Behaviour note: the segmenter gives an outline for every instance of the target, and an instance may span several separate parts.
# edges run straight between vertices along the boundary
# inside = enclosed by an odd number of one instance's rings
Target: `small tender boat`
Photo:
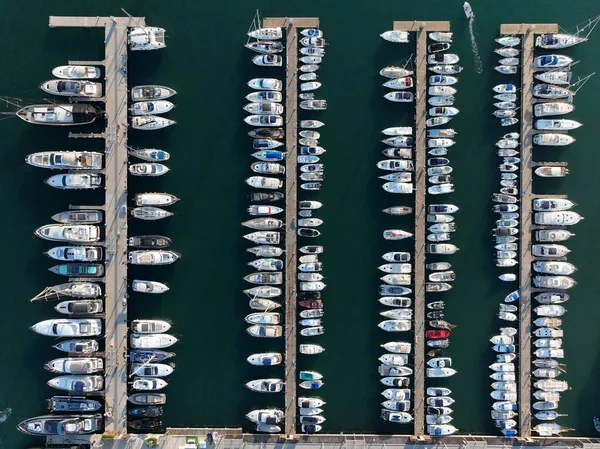
[[[160,294],[165,292],[169,290],[169,287],[165,284],[158,282],[154,281],[134,280],[132,282],[132,290],[138,292],[143,293],[156,294]]]

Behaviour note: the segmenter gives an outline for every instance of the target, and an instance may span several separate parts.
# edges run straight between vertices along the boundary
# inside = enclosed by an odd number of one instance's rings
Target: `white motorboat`
[[[180,258],[180,254],[169,250],[137,250],[133,251],[130,251],[128,255],[128,263],[136,265],[165,265],[173,263]]]
[[[101,260],[103,256],[103,252],[101,247],[93,246],[60,246],[52,248],[44,253],[52,259],[64,261],[83,262],[93,262]]]
[[[559,198],[546,198],[542,199],[533,199],[533,209],[536,211],[564,211],[568,210],[577,205],[577,204],[567,199]]]
[[[449,86],[442,85],[442,86],[435,85],[428,87],[428,94],[431,96],[451,96],[456,94],[457,90],[456,89]]]
[[[283,180],[276,178],[267,177],[261,176],[253,176],[246,179],[246,183],[252,187],[257,188],[274,190],[275,189],[280,189],[283,185]]]
[[[152,162],[156,162],[165,161],[170,159],[170,154],[165,151],[154,149],[129,149],[128,152],[129,155],[134,156],[142,160]]]
[[[259,40],[277,40],[281,39],[283,34],[281,27],[265,27],[263,28],[257,28],[253,30],[248,32],[247,35],[252,38]]]
[[[136,218],[148,221],[161,219],[169,217],[173,215],[173,213],[166,210],[151,206],[146,206],[142,207],[137,207],[132,210],[132,215]]]
[[[326,44],[326,40],[325,39],[321,37],[311,36],[307,36],[300,39],[301,46],[308,47],[311,49],[320,49],[324,48]]]
[[[136,292],[154,294],[159,294],[164,293],[170,289],[166,284],[154,281],[136,280],[132,280],[132,290]]]
[[[538,349],[534,351],[534,356],[541,358],[550,358],[557,359],[564,358],[564,350],[562,349],[542,348]],[[546,379],[544,380],[548,380],[550,379]]]
[[[313,91],[316,90],[321,87],[322,83],[315,81],[308,81],[310,82],[301,83],[300,86],[300,90],[303,92]]]
[[[44,363],[44,368],[55,373],[63,373],[79,375],[80,374],[92,374],[103,370],[104,366],[103,359],[98,357],[66,357],[52,360],[45,364]]]
[[[151,115],[145,115],[143,116],[134,116],[131,121],[133,129],[146,130],[155,130],[164,128],[170,126],[174,125],[176,122],[173,120],[162,117]]]
[[[448,86],[456,84],[458,82],[458,78],[453,76],[441,75],[434,75],[429,77],[429,84],[432,86]]]
[[[411,329],[411,320],[385,320],[378,324],[379,328],[387,332],[400,332],[407,331]]]
[[[576,129],[583,125],[577,121],[566,119],[541,119],[535,121],[535,128],[539,130],[547,130],[566,131]]]
[[[388,263],[379,266],[378,269],[386,273],[392,273],[396,274],[409,273],[412,271],[412,265],[409,263]]]
[[[534,105],[534,117],[541,117],[557,115],[563,115],[571,112],[574,110],[574,106],[572,104],[560,102],[538,103]]]
[[[453,75],[462,72],[463,67],[458,65],[438,64],[440,65],[435,65],[428,67],[430,71],[436,74],[443,75]]]
[[[134,201],[137,206],[169,206],[180,200],[174,195],[166,193],[142,193],[134,195]]]
[[[279,353],[269,352],[271,353],[258,353],[250,355],[247,359],[248,363],[255,366],[273,366],[281,364],[283,359],[282,355]]]
[[[380,315],[386,318],[393,319],[412,319],[412,310],[405,308],[396,308],[380,312]]]
[[[502,48],[495,49],[494,52],[500,56],[505,58],[510,57],[515,57],[519,55],[520,51],[517,49],[510,47],[500,47]]]
[[[99,115],[99,110],[95,107],[89,104],[75,103],[77,104],[63,104],[49,105],[45,104],[25,106],[16,111],[15,115],[24,121],[30,123],[35,124],[55,126],[67,126],[84,125],[94,122]]]
[[[130,344],[133,349],[161,349],[169,347],[176,343],[178,340],[177,338],[169,334],[162,333],[158,334],[139,334],[133,333],[130,337]]]
[[[254,337],[263,338],[277,338],[282,336],[282,327],[278,325],[266,325],[256,324],[247,328],[247,333]]]
[[[516,74],[518,70],[518,67],[513,65],[497,65],[499,66],[495,66],[495,70],[500,73],[503,74]]]
[[[519,37],[511,36],[502,36],[504,37],[497,38],[494,40],[498,43],[506,47],[514,47],[520,44],[521,40]]]
[[[433,138],[427,140],[427,146],[430,147],[448,147],[453,146],[456,142],[453,140],[449,138]]]
[[[427,63],[431,65],[440,64],[446,65],[447,64],[454,64],[458,63],[460,58],[457,54],[445,53],[435,53],[427,55]]]
[[[283,58],[279,55],[265,54],[260,54],[253,57],[252,61],[255,65],[265,67],[281,67],[283,62]]]
[[[102,321],[99,319],[93,319],[52,319],[41,321],[30,327],[36,333],[47,336],[64,337],[88,337],[101,335],[102,329]]]
[[[406,31],[386,31],[379,36],[388,42],[399,43],[409,43],[409,33]]]
[[[551,146],[565,146],[575,142],[575,138],[567,134],[553,133],[534,134],[533,141],[536,145]]]
[[[172,102],[165,100],[154,100],[150,101],[146,101],[134,102],[129,109],[132,115],[137,116],[145,116],[150,115],[163,114],[168,112],[172,110],[175,106]]]
[[[513,282],[517,280],[517,276],[515,274],[511,273],[502,273],[498,278],[503,281],[508,282]]]
[[[43,181],[49,186],[65,190],[70,190],[93,189],[99,188],[102,184],[102,178],[99,174],[93,173],[75,173],[73,174],[61,174],[52,176]]]
[[[380,75],[391,79],[395,79],[413,75],[413,71],[406,69],[402,67],[393,66],[389,66],[384,68],[379,71]]]
[[[501,59],[497,62],[501,65],[508,66],[516,66],[520,64],[519,58],[515,57],[506,57]]]
[[[305,37],[321,37],[324,35],[323,34],[322,30],[315,28],[306,28],[301,31],[300,34]]]
[[[411,281],[411,276],[407,274],[389,274],[380,278],[387,284],[394,285],[410,285]]]
[[[381,130],[384,135],[395,137],[393,136],[409,136],[413,134],[413,128],[409,126],[410,127],[392,127]]]
[[[576,281],[570,277],[564,276],[538,276],[533,277],[534,286],[541,288],[564,290],[571,288],[576,285]]]
[[[63,79],[97,79],[101,77],[101,70],[98,68],[93,66],[75,65],[68,65],[64,66],[59,66],[53,69],[52,72],[53,76]]]
[[[567,85],[571,82],[572,72],[551,70],[545,72],[534,74],[534,76],[537,80],[552,84],[561,85]]]
[[[405,342],[388,342],[379,346],[383,347],[387,351],[391,353],[400,354],[410,354],[412,346],[411,343]]]
[[[517,97],[518,98],[516,94],[496,94],[498,95],[494,95],[494,99],[505,102],[510,102],[514,103],[517,101]]]
[[[426,371],[426,377],[431,378],[437,378],[448,377],[452,376],[458,372],[454,369],[446,367],[442,367],[440,368],[427,368]]]
[[[432,254],[444,254],[448,255],[456,253],[459,249],[458,247],[452,244],[444,243],[439,244],[427,244],[426,249],[427,253]]]
[[[503,101],[499,102],[493,103],[495,104],[493,105],[499,109],[514,109],[516,108],[516,104],[514,102],[508,101]]]
[[[434,117],[433,117],[426,120],[426,127],[433,127],[442,125],[448,123],[452,118],[453,117],[438,116]]]
[[[544,177],[563,177],[569,174],[569,170],[564,167],[556,167],[543,166],[536,168],[534,172],[537,176]]]
[[[166,47],[165,38],[165,29],[157,27],[136,27],[129,30],[128,39],[129,49],[133,51],[145,51],[161,49]]]
[[[132,320],[130,327],[131,331],[140,334],[156,334],[163,333],[169,330],[172,326],[167,321],[159,320]]]
[[[564,55],[552,54],[540,56],[534,59],[534,63],[535,69],[551,69],[562,68],[568,66],[573,63],[573,59]]]
[[[543,317],[558,317],[563,315],[567,311],[564,307],[560,305],[553,304],[551,305],[543,305],[537,306],[534,310],[537,315]]]
[[[387,160],[380,161],[376,164],[377,168],[388,171],[414,171],[414,166],[412,161],[402,160],[389,159]]]
[[[453,36],[453,32],[432,32],[428,34],[429,39],[434,40],[432,41],[441,42],[452,43]]]
[[[66,81],[58,79],[60,80],[49,80],[44,82],[39,85],[40,89],[50,94],[61,96],[92,98],[98,98],[102,96],[102,84],[88,81]]]
[[[511,139],[502,139],[495,143],[497,144],[495,145],[502,149],[511,149],[519,147],[520,144],[519,141]]]
[[[427,426],[427,433],[432,436],[444,436],[451,435],[457,432],[458,430],[457,428],[449,424],[432,424]]]
[[[282,84],[281,80],[276,79],[272,78],[255,78],[248,81],[247,85],[253,89],[257,90],[266,91],[282,91]]]
[[[130,93],[132,101],[159,100],[163,100],[169,98],[177,93],[175,90],[168,87],[156,85],[140,85],[132,88]]]
[[[409,194],[413,192],[414,187],[412,183],[392,182],[387,182],[382,186],[384,190],[390,193]]]
[[[413,102],[414,100],[414,96],[411,92],[397,91],[393,91],[385,94],[384,97],[386,99],[393,102]]]
[[[385,296],[378,299],[380,303],[389,307],[399,307],[403,308],[408,307],[412,304],[412,300],[410,298],[400,297],[389,296]]]
[[[410,88],[414,86],[414,82],[412,77],[407,76],[400,78],[395,78],[391,79],[383,84],[383,86],[388,88],[400,90]]]
[[[414,236],[413,235],[413,234],[409,232],[397,229],[391,229],[389,230],[385,230],[383,234],[384,239],[389,240],[399,240]]]
[[[327,104],[326,100],[323,100],[314,99],[310,100],[304,100],[300,102],[300,108],[306,110],[326,110],[327,108]]]
[[[535,224],[541,225],[564,226],[568,226],[576,224],[584,218],[576,212],[570,211],[555,211],[551,212],[539,212],[535,213],[534,218]]]
[[[273,424],[281,422],[284,418],[284,412],[280,410],[276,409],[258,409],[250,412],[246,414],[246,418],[253,422],[258,423]]]
[[[457,108],[453,107],[431,107],[428,112],[430,116],[435,117],[451,117],[456,115],[460,112]]]
[[[249,113],[255,115],[271,115],[280,116],[284,111],[284,107],[280,103],[272,102],[260,102],[256,103],[251,103],[247,104],[242,108]]]
[[[49,386],[57,389],[81,394],[82,393],[88,393],[100,391],[104,388],[104,377],[100,375],[63,375],[65,376],[60,376],[50,379],[47,383]]]
[[[381,412],[381,418],[386,421],[394,423],[406,424],[413,421],[413,416],[406,412],[395,412],[388,410],[383,409]]]
[[[498,93],[499,94],[515,94],[517,91],[517,87],[513,84],[501,84],[497,85],[493,88],[494,92]]]
[[[427,190],[429,194],[435,195],[440,194],[445,194],[454,192],[454,185],[450,183],[445,183],[441,184],[435,185],[428,187],[428,189]]]
[[[318,354],[323,352],[326,350],[322,346],[314,344],[301,344],[299,347],[300,353],[305,354]]]
[[[165,377],[171,375],[175,369],[170,365],[162,363],[132,363],[130,367],[130,375],[136,375],[142,377]]]
[[[383,354],[378,360],[384,364],[391,366],[402,367],[407,364],[408,360],[408,354]],[[400,374],[405,375],[412,374],[412,369],[407,369],[411,371],[409,372],[405,370],[406,374]]]
[[[561,49],[570,47],[589,40],[585,37],[575,35],[560,33],[555,34],[543,34],[536,37],[535,42],[535,46],[545,49]]]
[[[410,253],[406,252],[387,252],[389,253],[385,253],[382,257],[385,261],[392,263],[397,262],[406,262],[410,261],[411,258]]]

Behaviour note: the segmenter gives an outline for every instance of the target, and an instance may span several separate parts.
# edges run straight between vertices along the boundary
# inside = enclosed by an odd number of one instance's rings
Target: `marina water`
[[[29,100],[44,98],[37,85],[51,76],[50,69],[69,60],[103,59],[102,30],[48,29],[48,15],[119,15],[121,7],[168,31],[167,50],[129,56],[130,84],[162,84],[176,89],[175,127],[153,133],[130,132],[132,146],[163,148],[171,153],[171,172],[161,179],[130,179],[129,192],[167,191],[181,198],[171,219],[153,223],[130,222],[130,234],[150,233],[169,235],[184,258],[170,267],[130,268],[130,276],[168,282],[172,291],[161,297],[132,295],[128,301],[130,318],[164,318],[173,321],[173,332],[178,336],[176,370],[170,381],[164,421],[167,426],[251,426],[243,415],[254,407],[283,405],[283,396],[257,395],[244,388],[244,383],[267,373],[246,363],[248,354],[264,350],[283,351],[283,342],[252,339],[246,333],[243,318],[248,312],[242,277],[249,272],[241,222],[246,219],[250,146],[242,120],[246,80],[266,72],[253,67],[243,46],[248,25],[258,6],[263,16],[319,16],[329,44],[320,77],[322,95],[330,107],[317,118],[327,123],[321,130],[328,176],[321,193],[304,199],[317,199],[325,204],[321,211],[325,269],[326,333],[318,342],[328,349],[322,356],[298,359],[298,368],[322,371],[326,385],[318,392],[327,402],[324,432],[377,433],[411,431],[380,420],[379,345],[390,338],[377,328],[380,309],[377,292],[381,254],[392,249],[409,250],[410,242],[384,242],[381,232],[391,226],[411,230],[412,219],[387,217],[379,211],[393,202],[381,189],[375,164],[381,157],[381,128],[411,124],[413,107],[386,103],[378,70],[408,57],[415,47],[390,45],[378,37],[392,26],[392,20],[450,20],[462,66],[456,105],[462,112],[451,124],[459,133],[458,144],[451,149],[456,191],[447,200],[459,206],[455,243],[462,250],[450,260],[459,279],[447,295],[446,319],[457,324],[448,353],[460,373],[443,383],[453,390],[454,425],[467,434],[496,434],[489,413],[492,401],[488,366],[494,359],[488,340],[500,324],[495,317],[498,304],[512,287],[499,281],[493,258],[491,194],[498,189],[498,174],[494,143],[504,132],[492,117],[492,86],[506,80],[494,71],[493,40],[501,23],[558,22],[567,30],[599,12],[595,0],[502,2],[471,1],[476,16],[475,33],[484,73],[476,73],[468,25],[459,2],[330,0],[183,2],[86,1],[54,3],[33,0],[24,5],[5,2],[0,8],[5,20],[0,35],[6,44],[1,55],[0,93]],[[41,253],[50,245],[33,236],[32,231],[70,204],[102,204],[103,192],[76,193],[53,190],[41,183],[50,173],[24,165],[27,153],[52,149],[102,149],[102,141],[67,139],[68,130],[31,126],[13,118],[0,121],[3,158],[0,186],[4,199],[2,284],[0,408],[12,407],[12,415],[0,427],[0,447],[17,448],[32,446],[36,442],[14,430],[19,420],[45,413],[44,400],[57,393],[44,384],[53,376],[42,368],[44,362],[60,356],[50,339],[33,334],[27,326],[56,315],[49,303],[27,301],[39,291],[62,280],[46,271],[52,262]],[[566,193],[586,219],[575,228],[577,236],[569,241],[570,261],[579,267],[564,321],[567,379],[573,390],[563,393],[559,412],[569,414],[559,422],[575,429],[574,435],[593,435],[592,416],[600,413],[598,373],[600,366],[597,284],[599,242],[595,235],[600,214],[598,197],[600,156],[595,129],[600,82],[596,76],[578,93],[572,118],[585,124],[573,134],[578,142],[565,149],[534,150],[534,160],[567,160],[572,176],[534,184],[536,193]],[[599,33],[588,43],[564,51],[579,61],[574,73],[583,76],[597,69]],[[268,375],[283,375],[283,371],[273,368]]]

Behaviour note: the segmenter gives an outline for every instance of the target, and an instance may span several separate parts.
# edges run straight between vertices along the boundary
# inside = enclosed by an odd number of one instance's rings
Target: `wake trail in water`
[[[474,25],[475,17],[469,19],[469,31],[471,42],[471,46],[474,57],[475,69],[477,73],[483,73],[483,66],[481,58],[479,54],[474,31]]]

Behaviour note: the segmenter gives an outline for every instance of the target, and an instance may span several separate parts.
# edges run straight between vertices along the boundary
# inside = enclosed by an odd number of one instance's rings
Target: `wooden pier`
[[[285,205],[286,218],[285,223],[285,366],[285,434],[291,436],[296,434],[296,416],[297,402],[296,398],[297,380],[296,374],[297,346],[297,244],[297,164],[298,120],[297,116],[298,98],[297,89],[298,85],[298,36],[297,27],[308,28],[315,28],[319,26],[319,18],[264,18],[263,27],[282,27],[286,32],[285,129],[286,152]]]
[[[128,28],[133,27],[145,26],[145,19],[141,17],[82,17],[50,16],[49,27],[104,27],[105,58],[103,62],[105,69],[105,103],[106,131],[101,135],[75,133],[72,137],[105,137],[105,290],[105,349],[106,353],[105,366],[105,430],[118,436],[127,434],[127,331],[127,188],[127,132],[128,128],[127,105],[128,92],[127,77],[127,46]],[[59,444],[58,437],[54,437],[52,443]],[[95,65],[101,61],[92,61]],[[67,438],[61,443],[68,443]]]
[[[500,28],[500,35],[520,35],[522,41],[521,46],[521,115],[520,119],[521,129],[521,149],[520,180],[521,202],[520,208],[521,218],[519,233],[519,290],[520,294],[519,305],[519,367],[518,384],[519,436],[528,439],[531,435],[531,322],[532,306],[531,301],[532,290],[531,283],[533,255],[531,251],[532,239],[532,202],[535,196],[532,191],[534,162],[532,160],[534,123],[533,110],[533,75],[535,34],[558,32],[558,24],[503,24]]]
[[[425,434],[425,355],[426,347],[425,332],[426,328],[425,311],[425,256],[426,234],[426,196],[427,190],[426,181],[427,177],[426,168],[427,150],[426,146],[427,92],[427,31],[450,31],[450,22],[427,22],[421,21],[403,22],[394,21],[393,30],[415,32],[416,36],[416,55],[415,60],[416,68],[415,119],[415,145],[414,158],[415,180],[415,230],[414,235],[415,251],[413,263],[414,267],[414,378],[413,396],[414,416],[414,436],[422,438]]]

